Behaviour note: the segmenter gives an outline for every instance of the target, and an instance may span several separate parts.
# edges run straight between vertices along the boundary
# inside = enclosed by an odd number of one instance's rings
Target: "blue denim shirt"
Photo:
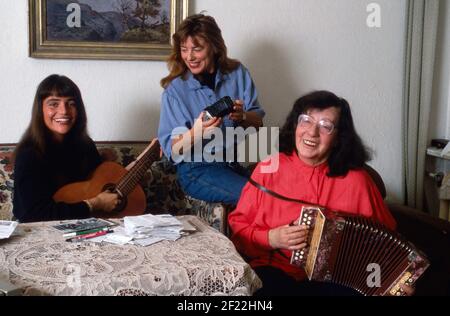
[[[176,128],[185,127],[189,129],[193,126],[195,120],[205,108],[225,96],[229,96],[234,100],[241,99],[244,103],[244,111],[251,111],[256,112],[263,118],[265,114],[257,99],[258,95],[255,86],[248,70],[241,64],[237,69],[228,74],[222,74],[219,69],[216,74],[215,89],[213,92],[209,87],[202,85],[189,71],[185,80],[180,76],[172,81],[162,94],[162,104],[158,134],[158,138],[160,142],[165,155],[170,159],[172,148],[172,131]],[[225,117],[221,128],[237,126],[237,124]],[[203,142],[203,147],[208,143]],[[226,144],[225,138],[223,143]]]

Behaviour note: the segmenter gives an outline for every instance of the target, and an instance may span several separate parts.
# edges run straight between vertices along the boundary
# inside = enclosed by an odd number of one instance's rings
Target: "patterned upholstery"
[[[0,146],[0,220],[10,220],[12,217],[12,200],[13,182],[14,184],[13,175],[13,166],[11,160],[11,156],[15,146],[4,145],[6,146]]]
[[[209,203],[195,199],[184,194],[176,178],[176,173],[175,168],[165,157],[159,161],[154,162],[151,167],[142,180],[141,184],[147,197],[147,207],[146,212],[154,214],[167,213],[175,215],[196,215],[200,217],[213,227],[227,235],[226,214],[229,208],[219,203]],[[13,145],[0,145],[0,219],[9,220],[12,218],[12,195],[14,179],[13,170],[13,166],[11,162],[11,156],[15,146]],[[114,161],[124,166],[126,166],[136,158],[145,148],[147,144],[136,142],[112,142],[108,143],[102,142],[98,142],[97,147],[102,157],[108,161]]]

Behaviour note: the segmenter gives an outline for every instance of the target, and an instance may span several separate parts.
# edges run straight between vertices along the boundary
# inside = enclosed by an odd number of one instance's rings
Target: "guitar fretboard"
[[[128,172],[126,175],[121,178],[117,185],[117,190],[121,192],[123,196],[127,196],[134,188],[137,184],[143,177],[147,171],[151,166],[153,162],[159,159],[159,150],[160,146],[158,140],[152,145],[150,147],[142,156]]]

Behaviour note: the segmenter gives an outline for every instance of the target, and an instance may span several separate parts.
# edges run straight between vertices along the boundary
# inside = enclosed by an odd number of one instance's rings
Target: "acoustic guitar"
[[[97,167],[89,180],[69,184],[62,187],[54,194],[53,198],[56,202],[75,203],[90,199],[107,190],[111,192],[116,193],[120,196],[121,200],[120,204],[111,212],[100,212],[95,214],[96,217],[121,218],[119,217],[140,215],[144,214],[146,207],[146,197],[142,187],[138,184],[154,161],[159,160],[160,154],[160,144],[156,138],[151,143],[141,154],[137,159],[126,168],[115,162],[104,162]]]

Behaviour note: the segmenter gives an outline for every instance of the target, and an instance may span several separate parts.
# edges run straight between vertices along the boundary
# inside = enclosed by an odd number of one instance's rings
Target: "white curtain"
[[[424,194],[423,184],[424,180],[426,150],[428,138],[429,115],[431,107],[431,103],[437,29],[439,14],[439,0],[407,0],[407,29],[404,100],[404,163],[404,174],[406,194],[405,201],[408,206],[422,209]]]

